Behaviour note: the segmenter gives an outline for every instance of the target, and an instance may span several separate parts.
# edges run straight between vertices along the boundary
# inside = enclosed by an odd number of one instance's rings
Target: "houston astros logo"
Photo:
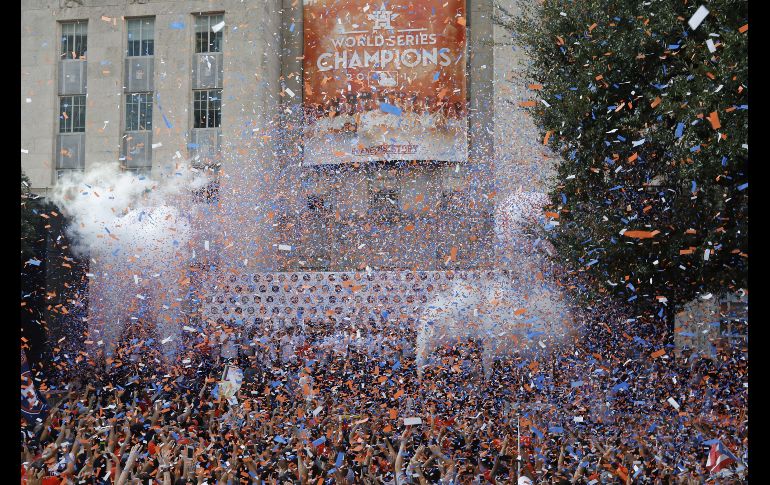
[[[368,20],[374,20],[374,25],[372,30],[392,30],[391,21],[398,17],[400,14],[393,14],[391,10],[386,10],[384,4],[382,4],[381,8],[368,15]]]

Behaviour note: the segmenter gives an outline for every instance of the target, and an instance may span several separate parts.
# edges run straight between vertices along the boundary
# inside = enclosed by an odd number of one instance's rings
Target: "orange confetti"
[[[660,230],[648,231],[635,230],[633,231],[627,231],[623,233],[623,236],[633,238],[640,239],[644,239],[651,238],[660,233]]]
[[[549,139],[553,132],[554,131],[548,131],[545,136],[543,141],[543,145],[547,145]]]
[[[739,32],[741,33],[745,33],[748,29],[748,23],[739,28]]]
[[[721,126],[717,111],[712,111],[709,115],[708,119],[711,124],[712,128],[715,130],[719,129]]]
[[[661,99],[660,97],[656,97],[651,104],[651,107],[654,108],[660,104],[662,100]]]

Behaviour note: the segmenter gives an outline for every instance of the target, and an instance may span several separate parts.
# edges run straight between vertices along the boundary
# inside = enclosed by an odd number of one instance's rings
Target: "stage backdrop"
[[[346,163],[373,160],[427,160],[464,161],[467,156],[466,57],[465,0],[392,1],[379,3],[369,0],[304,0],[304,105],[307,122],[304,134],[305,164]]]

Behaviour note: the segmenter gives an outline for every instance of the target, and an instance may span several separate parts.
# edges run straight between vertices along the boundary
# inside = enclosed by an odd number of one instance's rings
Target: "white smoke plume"
[[[183,301],[186,291],[185,281],[191,255],[190,246],[193,230],[191,191],[205,186],[206,177],[182,162],[154,178],[122,171],[117,163],[104,163],[96,166],[83,173],[66,176],[58,182],[52,199],[71,221],[69,232],[76,252],[89,258],[89,335],[91,340],[102,342],[108,355],[125,328],[141,320],[154,328],[166,354],[172,354],[177,349],[183,318]]]
[[[189,192],[204,185],[207,181],[200,173],[181,163],[168,173],[163,174],[157,179],[120,170],[119,163],[99,164],[85,172],[68,175],[59,180],[55,188],[52,199],[73,222],[70,229],[75,243],[75,249],[79,254],[96,256],[112,253],[117,249],[129,253],[142,253],[146,256],[164,259],[170,255],[174,247],[183,244],[190,235],[179,225],[181,217],[176,207],[189,206]]]

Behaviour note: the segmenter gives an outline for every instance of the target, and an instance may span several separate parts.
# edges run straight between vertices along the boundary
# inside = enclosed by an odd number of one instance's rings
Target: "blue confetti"
[[[380,104],[380,109],[384,112],[396,115],[397,116],[401,116],[402,112],[402,110],[396,106],[384,102]]]
[[[614,386],[612,389],[614,391],[618,391],[625,390],[629,388],[629,384],[627,382],[623,382]]]
[[[323,436],[312,442],[312,445],[315,447],[319,446],[327,441],[325,436]]]

